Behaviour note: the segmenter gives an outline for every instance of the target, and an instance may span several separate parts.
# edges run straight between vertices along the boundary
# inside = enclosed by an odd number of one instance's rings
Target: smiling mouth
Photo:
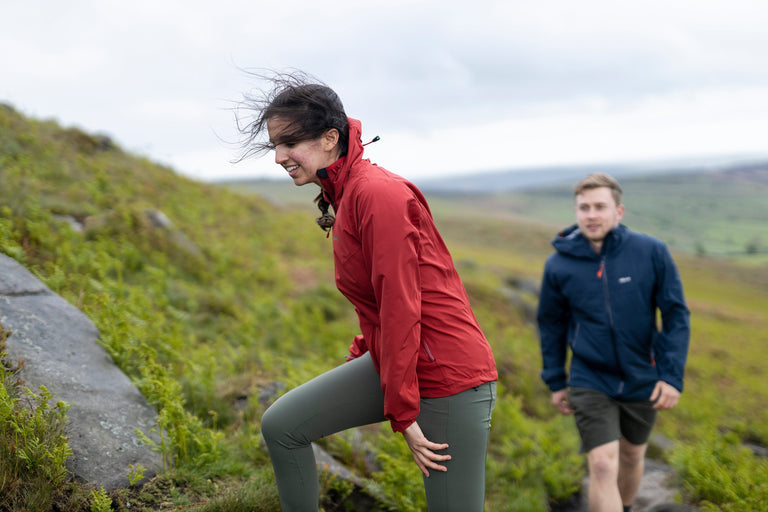
[[[292,178],[293,176],[298,169],[299,167],[299,165],[295,165],[291,166],[285,167],[285,169]]]

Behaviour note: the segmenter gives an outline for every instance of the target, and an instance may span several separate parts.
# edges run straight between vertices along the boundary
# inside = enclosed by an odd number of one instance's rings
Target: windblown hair
[[[241,136],[240,145],[241,152],[237,162],[253,156],[261,155],[283,143],[297,143],[318,138],[330,129],[336,129],[339,133],[339,147],[341,157],[348,153],[349,135],[349,124],[342,102],[336,93],[329,87],[318,80],[303,72],[298,71],[290,73],[272,73],[268,74],[248,72],[256,79],[267,82],[271,87],[267,89],[258,89],[255,93],[245,94],[235,110],[237,128]],[[322,216],[316,220],[321,228],[328,232],[333,224],[334,217],[329,211],[330,204],[321,193],[315,199]],[[267,133],[267,122],[274,117],[288,122],[288,130],[281,133],[280,140],[269,140]]]
[[[586,190],[589,190],[602,187],[609,188],[617,206],[621,204],[623,191],[617,180],[607,174],[601,173],[592,173],[577,183],[574,188],[574,196],[577,196]]]

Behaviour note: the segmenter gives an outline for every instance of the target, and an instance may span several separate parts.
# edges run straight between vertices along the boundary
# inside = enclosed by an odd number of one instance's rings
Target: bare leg
[[[632,504],[638,491],[644,471],[644,460],[647,447],[647,443],[642,445],[633,445],[624,438],[620,439],[619,458],[618,486],[624,507]]]
[[[589,507],[591,512],[622,512],[622,501],[618,486],[619,466],[619,441],[614,441],[595,448],[588,452],[589,484]]]

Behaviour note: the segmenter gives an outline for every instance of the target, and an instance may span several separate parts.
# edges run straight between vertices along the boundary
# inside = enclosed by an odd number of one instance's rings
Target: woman
[[[348,428],[389,420],[393,431],[402,433],[423,475],[429,511],[482,511],[484,506],[485,462],[491,414],[495,401],[497,373],[492,351],[470,307],[467,295],[446,247],[435,226],[425,198],[413,184],[363,158],[360,121],[348,118],[335,91],[302,75],[271,77],[273,89],[259,97],[246,97],[244,107],[257,112],[254,121],[238,124],[244,139],[244,157],[274,149],[276,163],[282,166],[297,185],[315,184],[322,190],[316,200],[323,214],[317,221],[327,231],[331,229],[337,288],[355,305],[362,333],[353,340],[347,362],[286,393],[264,412],[261,431],[270,452],[283,511],[318,510],[318,477],[311,442]]]

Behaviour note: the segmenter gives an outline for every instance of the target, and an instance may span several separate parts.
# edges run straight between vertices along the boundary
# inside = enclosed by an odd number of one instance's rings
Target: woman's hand
[[[451,459],[450,455],[435,454],[433,450],[442,450],[448,448],[448,444],[439,444],[431,442],[424,436],[418,424],[414,421],[403,433],[404,437],[420,470],[427,477],[429,477],[429,469],[446,472],[446,467],[437,463],[436,461],[446,461]]]

